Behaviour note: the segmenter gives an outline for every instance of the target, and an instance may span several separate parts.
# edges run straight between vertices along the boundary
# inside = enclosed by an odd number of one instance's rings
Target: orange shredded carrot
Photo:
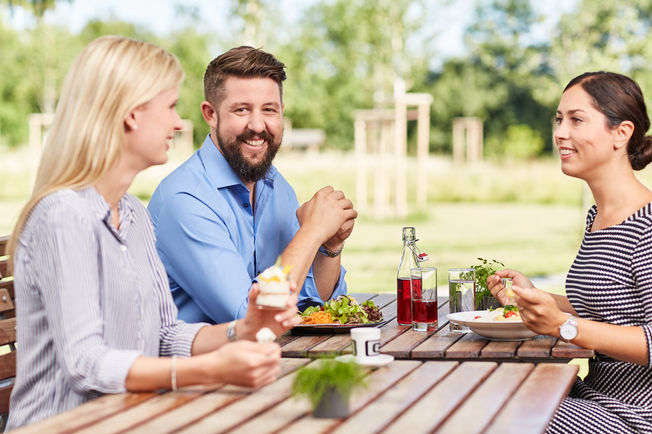
[[[303,318],[303,324],[326,324],[333,323],[332,317],[330,313],[323,311],[318,311],[313,313]]]

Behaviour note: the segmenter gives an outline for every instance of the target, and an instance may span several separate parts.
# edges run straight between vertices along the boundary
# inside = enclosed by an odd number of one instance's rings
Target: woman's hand
[[[249,305],[245,317],[237,323],[236,335],[241,339],[255,340],[255,335],[257,331],[264,327],[271,329],[277,336],[281,335],[300,323],[301,319],[297,312],[298,292],[296,284],[291,281],[290,286],[291,294],[288,299],[286,309],[282,311],[269,309],[259,309],[256,305],[256,300],[260,292],[257,283],[254,283],[249,293]]]
[[[495,298],[503,305],[510,304],[512,299],[506,294],[505,287],[502,282],[502,278],[511,278],[513,285],[519,286],[523,288],[532,288],[534,287],[531,281],[525,277],[522,273],[511,269],[504,269],[495,273],[487,278],[487,287]]]
[[[559,326],[566,321],[567,315],[560,310],[552,294],[533,287],[529,288],[524,288],[514,285],[512,288],[515,294],[515,301],[524,324],[527,328],[537,333],[552,336],[559,337]]]
[[[206,376],[205,379],[210,379],[214,383],[226,383],[240,386],[256,388],[272,383],[277,377],[281,370],[280,364],[281,352],[279,345],[275,343],[268,343],[262,344],[244,340],[225,344],[218,349],[197,357],[202,365],[202,370]]]

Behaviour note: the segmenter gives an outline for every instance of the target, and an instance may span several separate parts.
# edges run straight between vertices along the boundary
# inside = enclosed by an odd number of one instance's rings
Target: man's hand
[[[336,233],[336,234],[323,243],[324,247],[331,251],[335,251],[339,250],[344,242],[351,234],[354,226],[355,218],[350,219],[345,221]]]
[[[358,214],[355,210],[351,201],[347,199],[342,191],[336,191],[332,187],[328,186],[317,191],[311,199],[299,207],[296,212],[297,217],[302,229],[306,229],[317,238],[319,244],[323,244],[330,250],[335,250],[339,249],[346,238],[350,235],[354,225],[354,221]]]

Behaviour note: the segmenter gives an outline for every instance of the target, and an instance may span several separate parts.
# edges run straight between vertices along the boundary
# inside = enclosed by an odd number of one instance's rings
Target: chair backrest
[[[9,410],[9,400],[11,391],[13,387],[16,370],[16,324],[14,302],[14,295],[13,276],[10,275],[9,259],[5,254],[6,244],[9,237],[5,236],[0,237],[0,273],[2,276],[0,280],[0,431],[2,431],[6,422],[6,418]]]

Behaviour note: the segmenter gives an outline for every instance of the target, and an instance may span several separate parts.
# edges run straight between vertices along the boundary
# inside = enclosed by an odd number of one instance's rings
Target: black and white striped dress
[[[585,234],[578,254],[567,276],[566,289],[569,300],[581,318],[624,326],[640,326],[644,331],[648,348],[648,367],[612,359],[600,354],[594,359],[589,361],[589,373],[583,381],[578,379],[556,414],[547,431],[553,433],[600,433],[641,432],[652,433],[652,318],[652,204],[648,204],[620,224],[591,233],[590,229],[598,212],[595,204],[588,212]]]

